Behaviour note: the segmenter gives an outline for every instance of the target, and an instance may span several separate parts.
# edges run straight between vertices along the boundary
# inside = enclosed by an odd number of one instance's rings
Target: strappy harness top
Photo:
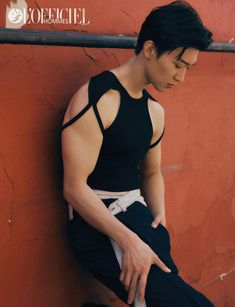
[[[165,128],[157,141],[151,144],[153,130],[148,108],[148,98],[155,100],[144,88],[142,97],[138,98],[133,98],[127,91],[113,72],[106,70],[90,78],[88,89],[88,105],[74,117],[62,126],[61,131],[72,124],[77,120],[92,106],[103,135],[103,140],[96,165],[93,171],[88,178],[87,184],[93,189],[109,191],[128,191],[140,188],[139,167],[139,161],[143,159],[148,150],[152,148],[158,144],[163,136]],[[118,112],[112,124],[105,130],[97,108],[97,103],[102,95],[110,89],[114,89],[119,91],[120,95],[120,104]]]

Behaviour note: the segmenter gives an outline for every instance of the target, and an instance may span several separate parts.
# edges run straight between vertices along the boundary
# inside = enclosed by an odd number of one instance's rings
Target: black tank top
[[[155,143],[150,145],[153,133],[153,130],[148,108],[148,98],[155,100],[144,88],[142,97],[138,98],[132,98],[113,72],[106,70],[90,78],[88,89],[88,93],[89,103],[81,112],[62,126],[62,130],[69,126],[77,120],[92,106],[99,124],[103,137],[103,141],[96,165],[92,173],[89,175],[87,183],[92,189],[96,189],[110,191],[127,191],[140,188],[139,167],[139,161],[143,159],[148,150],[159,143],[164,133],[165,128],[160,137]],[[97,108],[97,103],[102,95],[110,89],[114,89],[119,91],[121,100],[117,116],[109,127],[105,130]]]

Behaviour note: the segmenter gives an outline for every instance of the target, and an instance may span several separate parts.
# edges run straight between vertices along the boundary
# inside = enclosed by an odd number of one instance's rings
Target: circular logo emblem
[[[11,23],[18,24],[18,23],[22,22],[23,18],[23,14],[21,10],[17,8],[12,8],[14,9],[10,9],[10,11],[8,13],[8,19]]]

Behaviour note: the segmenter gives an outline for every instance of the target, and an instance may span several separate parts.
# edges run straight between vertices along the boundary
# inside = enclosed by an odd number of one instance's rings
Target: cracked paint
[[[88,58],[95,62],[98,62],[98,59],[95,58],[91,53],[92,52],[88,52],[88,50],[86,48],[82,47],[82,49]]]
[[[2,220],[2,222],[5,226],[6,224],[6,218],[8,222],[9,235],[5,234],[4,238],[1,239],[0,245],[1,249],[7,243],[11,240],[12,236],[12,227],[13,219],[12,221],[13,215],[13,208],[15,196],[14,187],[14,183],[9,174],[7,168],[7,162],[6,157],[2,154],[0,154],[0,157],[3,163],[3,172],[4,176],[1,181],[2,181],[2,186],[6,186],[6,185],[11,188],[9,189],[8,187],[8,195],[10,191],[10,195],[7,198],[7,200],[5,200],[8,205],[8,217],[5,217],[5,221]],[[6,179],[6,183],[4,183],[5,180],[3,179]],[[7,191],[3,192],[6,193],[6,192]],[[2,233],[4,233],[3,230]]]

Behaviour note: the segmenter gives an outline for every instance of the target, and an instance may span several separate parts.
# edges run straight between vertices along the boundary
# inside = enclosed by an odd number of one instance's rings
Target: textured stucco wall
[[[95,296],[112,307],[123,306],[112,294],[107,292],[84,272],[77,262],[75,256],[69,248],[65,232],[67,217],[66,203],[62,200],[61,181],[59,173],[57,128],[61,125],[65,109],[72,95],[90,76],[103,70],[117,66],[126,60],[133,54],[132,50],[10,45],[0,45],[0,86],[1,92],[0,139],[0,307],[29,307],[33,306],[58,307],[78,307],[87,295]],[[148,88],[164,107],[166,115],[166,130],[162,147],[162,166],[166,188],[166,206],[168,227],[171,235],[172,252],[181,274],[191,285],[203,292],[218,306],[235,306],[234,288],[235,284],[234,241],[235,197],[234,193],[235,179],[235,121],[235,89],[234,85],[235,69],[235,54],[211,53],[200,53],[198,63],[187,75],[184,84],[163,94]],[[53,7],[84,7],[90,20],[90,25],[56,25],[28,24],[21,28],[33,29],[133,35],[138,33],[141,22],[152,7],[168,2],[150,0],[146,3],[139,0],[59,1],[53,1]],[[228,41],[235,35],[234,1],[188,0],[199,12],[206,25],[213,31],[215,40]],[[5,0],[0,3],[0,27],[6,27],[6,7],[11,2]],[[28,7],[52,7],[51,1],[24,1]],[[86,290],[92,282],[96,291],[90,294]],[[222,281],[219,276],[224,273],[228,273]]]

